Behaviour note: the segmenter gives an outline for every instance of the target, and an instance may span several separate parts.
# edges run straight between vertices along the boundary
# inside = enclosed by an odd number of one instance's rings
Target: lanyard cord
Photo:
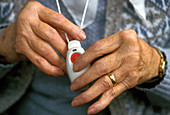
[[[86,2],[83,14],[80,27],[82,29],[84,22],[87,10],[88,4],[89,4],[89,0],[86,0]],[[58,0],[56,0],[57,5],[58,9],[58,11],[61,15],[61,12],[60,5]],[[65,33],[66,39],[69,44],[69,39],[68,38],[67,33]]]
[[[86,2],[83,14],[80,27],[82,29],[84,22],[86,14],[87,9],[89,2],[89,0],[86,0]]]

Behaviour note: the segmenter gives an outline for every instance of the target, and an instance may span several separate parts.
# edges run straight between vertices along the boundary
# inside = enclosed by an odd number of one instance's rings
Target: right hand
[[[66,65],[64,61],[55,51],[49,44],[51,44],[62,56],[64,59],[66,56],[67,48],[67,44],[65,38],[64,32],[66,32],[68,35],[70,39],[83,40],[85,37],[85,33],[78,27],[72,23],[61,14],[58,13],[44,6],[38,2],[34,1],[29,1],[26,5],[21,11],[19,14],[16,22],[5,30],[4,35],[0,41],[1,48],[0,49],[0,54],[4,56],[8,62],[14,62],[22,60],[24,60],[24,57],[28,58],[30,61],[42,71],[49,75],[55,76],[59,76],[64,74],[65,71],[66,73]]]

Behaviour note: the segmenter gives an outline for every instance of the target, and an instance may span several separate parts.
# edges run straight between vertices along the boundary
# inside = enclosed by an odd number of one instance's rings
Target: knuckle
[[[137,82],[136,78],[132,77],[135,79],[131,80],[132,82],[128,84],[129,83],[125,83],[127,84],[127,88],[129,89],[135,87],[136,86],[138,82]]]
[[[36,12],[34,11],[37,11],[43,7],[43,6],[40,2],[36,1],[31,1],[33,0],[29,1],[21,11],[18,16],[18,19],[24,20],[28,20],[32,17],[35,17]],[[33,16],[30,12],[34,13],[34,14]]]
[[[48,46],[43,46],[42,48],[41,46],[42,53],[46,56],[48,56],[50,53],[50,48],[46,47]]]
[[[97,53],[101,51],[101,48],[102,46],[98,40],[97,42],[95,42],[92,46],[92,52],[93,52]]]
[[[52,28],[49,28],[46,32],[45,30],[45,35],[46,37],[51,39],[52,40],[56,39],[55,38],[54,36],[56,35],[56,30]]]
[[[30,5],[35,8],[40,8],[42,5],[40,2],[32,0],[30,0],[27,5]]]
[[[135,31],[132,29],[128,29],[130,30],[126,30],[121,32],[120,33],[119,35],[121,39],[135,40],[137,39],[137,35]]]
[[[95,62],[95,65],[96,69],[95,67],[96,72],[100,75],[102,75],[108,72],[108,68],[106,64],[106,63],[103,62],[103,60],[97,60],[99,61]]]
[[[44,68],[46,69],[46,74],[51,75],[52,76],[57,75],[56,69],[52,67],[48,67]]]
[[[114,89],[112,89],[108,91],[109,96],[112,100],[115,96],[115,94],[116,94]]]
[[[110,83],[109,78],[108,80],[108,76],[104,76],[101,82],[101,86],[100,89],[105,91],[111,88],[112,86]]]
[[[104,74],[108,72],[108,70],[109,70],[107,65],[103,64],[103,65],[100,70],[102,74]],[[102,64],[101,63],[101,65],[102,65]]]
[[[64,17],[65,16],[59,13],[54,13],[56,14],[51,15],[53,20],[57,21],[59,24],[62,24],[66,22],[66,18]]]
[[[134,73],[132,77],[133,81],[131,87],[131,88],[135,87],[138,83],[139,78],[138,75],[139,77],[139,72],[138,71],[134,72]]]
[[[125,88],[125,89],[129,89],[130,88],[128,83],[125,81],[123,81],[122,84]]]
[[[40,66],[42,66],[44,61],[44,60],[45,59],[41,58],[36,57],[34,60],[35,65]]]
[[[106,92],[108,93],[105,93],[105,95],[108,99],[109,98],[110,101],[115,98],[116,94],[114,88],[111,89]]]
[[[133,62],[132,66],[137,65],[139,64],[140,60],[140,56],[137,52],[136,54],[134,54],[130,56],[127,57],[127,61],[132,62]],[[130,66],[130,65],[129,64],[129,66]]]
[[[34,32],[37,33],[39,32],[37,31],[42,29],[40,22],[34,19],[33,19],[31,20],[30,21],[31,30],[32,28]]]
[[[136,74],[135,75],[133,71],[131,74],[130,72],[126,80],[125,80],[121,83],[127,88],[125,89],[129,89],[132,88],[136,86],[138,82],[138,78]]]

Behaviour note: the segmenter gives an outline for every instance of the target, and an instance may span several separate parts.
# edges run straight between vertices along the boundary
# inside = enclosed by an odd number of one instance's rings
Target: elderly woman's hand
[[[65,32],[67,33],[70,39],[83,40],[85,37],[85,33],[77,26],[72,23],[63,16],[63,15],[56,12],[44,6],[38,2],[34,1],[29,1],[26,5],[21,11],[18,16],[17,21],[6,29],[5,28],[4,34],[0,40],[0,55],[5,57],[8,63],[9,62],[14,62],[22,60],[27,59],[27,58],[41,70],[47,74],[54,76],[58,76],[64,74],[66,64],[65,63],[59,56],[52,47],[53,46],[65,59],[67,50],[67,45],[64,33]],[[52,46],[48,45],[51,44]]]
[[[74,91],[80,89],[93,81],[96,81],[90,88],[82,93],[78,96],[73,99],[72,104],[74,106],[80,106],[84,104],[89,102],[94,99],[98,96],[101,95],[99,100],[89,107],[88,112],[90,114],[94,114],[102,110],[109,105],[112,100],[120,94],[127,89],[131,88],[148,80],[158,75],[158,70],[160,59],[160,57],[156,50],[150,46],[144,41],[138,38],[136,32],[132,30],[125,30],[103,39],[99,41],[94,44],[82,55],[75,61],[74,66],[74,71],[79,71],[88,65],[88,64],[93,63],[89,70],[79,77],[72,82],[71,86],[71,90]],[[111,80],[108,76],[108,72],[109,73],[113,74],[118,84],[114,85]]]

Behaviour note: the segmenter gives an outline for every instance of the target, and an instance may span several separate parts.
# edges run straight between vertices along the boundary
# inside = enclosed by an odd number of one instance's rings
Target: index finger
[[[71,90],[74,91],[79,89],[85,86],[93,81],[106,74],[117,69],[118,68],[122,65],[123,61],[121,58],[117,58],[118,53],[115,53],[115,52],[111,54],[106,56],[101,59],[97,61],[84,73],[73,81],[71,85]]]
[[[126,53],[127,49],[129,48],[134,49],[134,51],[137,50],[139,50],[138,42],[139,42],[136,32],[134,30],[130,29],[131,30],[126,30],[118,32],[117,33],[112,35],[97,42],[90,47],[83,55],[79,56],[79,58],[75,61],[73,69],[75,71],[79,71],[81,70],[94,60],[111,53],[116,51],[119,50],[119,51],[121,50],[121,46],[125,46],[123,48],[122,54]],[[138,49],[135,49],[133,48],[135,47]],[[130,47],[127,48],[127,46],[128,46]],[[81,65],[79,64],[80,62],[81,64]]]
[[[87,50],[84,54],[80,55],[76,60],[73,66],[73,70],[75,71],[79,71],[81,70],[89,64],[93,62],[95,60],[105,55],[113,52],[120,47],[122,43],[120,39],[119,40],[119,36],[117,32],[116,34],[113,35],[108,37],[96,42],[97,43],[95,43],[88,49]]]
[[[47,23],[57,29],[61,29],[62,30],[74,38],[78,40],[82,40],[86,38],[86,36],[84,32],[84,31],[74,24],[61,14],[54,11],[46,7],[43,7],[42,10],[39,10],[39,16],[41,20]]]

